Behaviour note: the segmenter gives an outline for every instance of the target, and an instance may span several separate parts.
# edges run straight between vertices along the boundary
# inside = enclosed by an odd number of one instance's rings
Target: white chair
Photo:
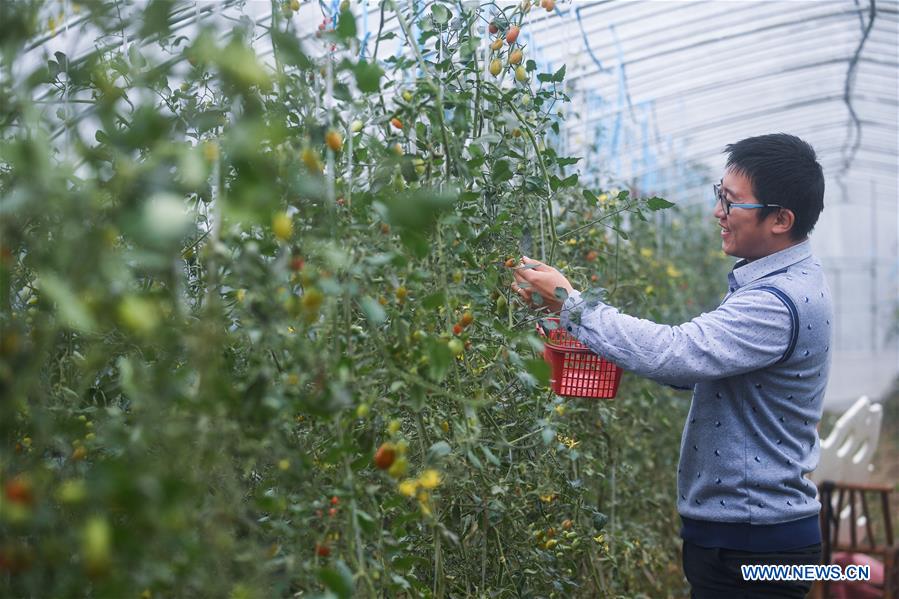
[[[867,396],[862,396],[838,419],[829,435],[821,441],[818,467],[808,477],[818,485],[825,480],[841,483],[864,484],[869,482],[873,468],[871,460],[877,448],[880,434],[883,412],[881,404],[871,402]],[[839,542],[848,543],[850,539],[850,528],[849,524],[852,506],[847,504],[840,513]],[[866,538],[866,518],[862,515],[856,519],[856,535],[861,542]],[[862,514],[861,506],[856,505],[856,514]],[[832,509],[836,509],[836,496]]]

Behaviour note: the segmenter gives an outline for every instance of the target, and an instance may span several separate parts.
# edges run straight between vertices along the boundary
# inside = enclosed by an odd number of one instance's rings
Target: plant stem
[[[436,83],[431,75],[421,52],[411,33],[409,26],[401,10],[396,7],[395,3],[391,1],[391,5],[394,9],[401,27],[418,62],[421,70],[427,83],[434,93],[436,102],[435,111],[437,117],[444,149],[445,167],[445,174],[448,181],[451,176],[451,163],[449,155],[449,142],[444,121],[443,88]]]
[[[546,190],[546,209],[549,222],[550,235],[551,239],[550,254],[547,262],[552,264],[555,249],[559,242],[557,237],[552,210],[552,190],[543,158],[538,146],[532,129],[512,102],[507,102],[507,104],[515,114],[524,129],[531,144],[534,149],[543,178]],[[501,94],[501,91],[497,87],[496,91]]]

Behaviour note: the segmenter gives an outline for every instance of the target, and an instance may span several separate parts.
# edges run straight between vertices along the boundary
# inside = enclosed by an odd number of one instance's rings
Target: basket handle
[[[583,354],[587,353],[594,354],[594,352],[586,346],[580,347],[565,346],[554,343],[548,331],[546,331],[542,323],[547,320],[557,323],[557,328],[561,327],[561,323],[559,317],[548,317],[536,320],[536,329],[544,338],[544,343],[546,346],[556,350],[561,350],[571,354]]]

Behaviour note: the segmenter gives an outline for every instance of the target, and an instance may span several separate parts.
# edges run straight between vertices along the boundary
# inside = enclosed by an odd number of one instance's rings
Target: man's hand
[[[512,289],[521,296],[528,305],[540,310],[544,309],[552,313],[559,313],[564,302],[556,296],[556,288],[562,288],[569,294],[574,290],[568,279],[556,269],[536,260],[524,256],[521,261],[521,265],[514,268],[513,273],[515,280],[511,285]],[[533,294],[537,294],[542,299],[542,303],[535,304]]]

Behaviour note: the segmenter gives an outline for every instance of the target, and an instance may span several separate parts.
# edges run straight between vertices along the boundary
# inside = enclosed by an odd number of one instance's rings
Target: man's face
[[[750,261],[767,255],[773,236],[770,230],[771,215],[762,222],[758,222],[757,209],[749,209],[732,207],[728,216],[721,203],[717,201],[714,213],[721,228],[722,250],[728,255]],[[744,175],[728,170],[724,175],[721,190],[727,200],[734,203],[762,203],[753,195],[750,180]]]

